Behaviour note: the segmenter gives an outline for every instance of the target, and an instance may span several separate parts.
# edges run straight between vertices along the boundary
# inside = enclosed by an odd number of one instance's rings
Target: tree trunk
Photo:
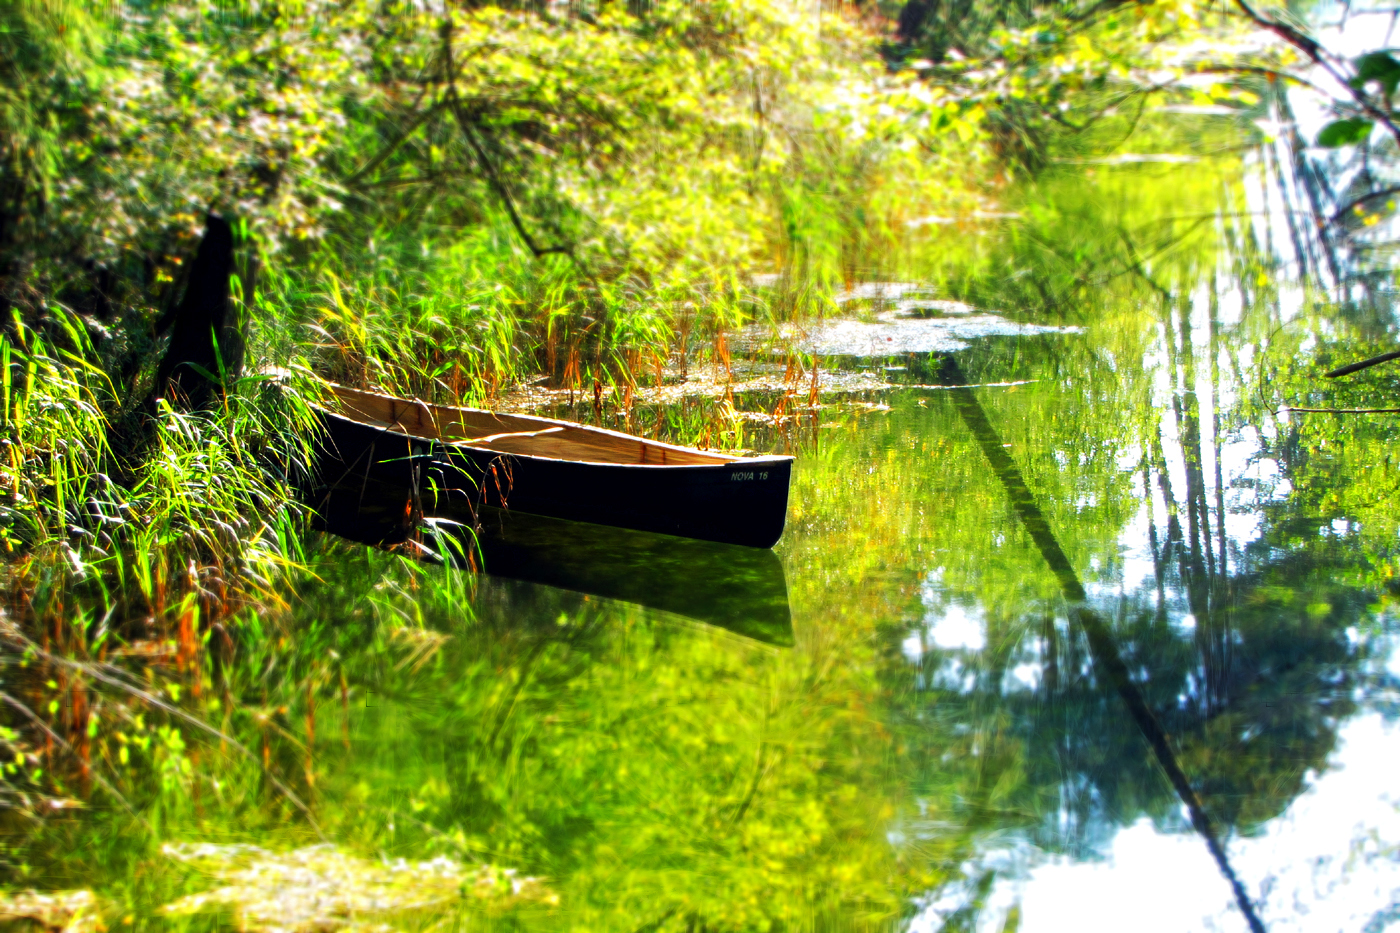
[[[234,238],[229,222],[212,212],[207,218],[205,233],[191,267],[185,293],[172,315],[173,330],[169,346],[158,367],[152,399],[165,398],[173,405],[196,409],[207,407],[222,394],[226,382],[237,375],[242,365],[242,337],[238,317],[230,304],[230,276],[234,270]],[[245,297],[251,292],[252,282],[244,286]]]

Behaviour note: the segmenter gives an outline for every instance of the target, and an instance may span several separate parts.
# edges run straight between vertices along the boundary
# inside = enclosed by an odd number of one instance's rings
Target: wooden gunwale
[[[547,418],[433,404],[332,384],[333,401],[328,410],[359,422],[455,446],[569,462],[654,467],[683,466],[724,466],[792,459],[773,455],[748,457],[712,452],[641,438],[615,431]]]

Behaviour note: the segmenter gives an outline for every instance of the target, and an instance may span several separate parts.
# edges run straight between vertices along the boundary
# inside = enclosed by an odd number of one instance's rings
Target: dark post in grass
[[[196,409],[205,407],[222,394],[224,382],[241,368],[242,342],[238,319],[230,300],[230,276],[234,270],[234,235],[229,223],[221,216],[211,213],[207,216],[205,232],[190,269],[186,290],[179,304],[156,325],[158,334],[173,325],[169,346],[158,367],[152,399],[165,398],[173,404]],[[249,282],[245,287],[245,294],[251,289]]]

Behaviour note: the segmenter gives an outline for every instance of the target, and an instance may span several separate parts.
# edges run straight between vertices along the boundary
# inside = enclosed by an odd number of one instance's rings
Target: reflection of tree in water
[[[1212,458],[1204,458],[1189,308],[1169,323],[1169,365],[1174,378],[1171,412],[1175,441],[1165,441],[1159,426],[1144,452],[1140,481],[1146,494],[1152,577],[1138,590],[1083,602],[1085,590],[971,390],[949,393],[986,455],[1045,562],[1061,582],[1066,601],[1019,603],[1011,611],[1019,620],[987,620],[988,645],[981,647],[920,652],[906,713],[913,743],[931,720],[964,725],[966,762],[950,765],[946,745],[926,764],[930,797],[951,770],[970,768],[969,828],[993,823],[1021,827],[1041,849],[1089,855],[1120,827],[1147,815],[1161,828],[1184,829],[1182,805],[1233,883],[1221,839],[1232,829],[1246,834],[1280,813],[1302,791],[1306,772],[1324,768],[1341,720],[1354,711],[1366,652],[1352,636],[1367,617],[1374,595],[1355,583],[1364,555],[1319,535],[1319,503],[1294,496],[1265,510],[1262,535],[1244,547],[1227,536],[1220,452],[1219,392],[1212,392]],[[954,366],[944,370],[944,385],[973,383]],[[1170,457],[1186,488],[1172,489]],[[1215,464],[1214,484],[1206,482],[1205,463]],[[1248,915],[1247,899],[1238,885],[1235,890]],[[1222,356],[1211,352],[1212,370]]]
[[[944,285],[950,298],[1043,321],[1090,322],[1112,315],[1125,299],[1159,299],[1193,291],[1218,268],[1228,268],[1247,305],[1272,296],[1283,277],[1296,288],[1321,294],[1330,289],[1335,313],[1379,337],[1393,325],[1395,226],[1372,226],[1394,196],[1391,180],[1372,171],[1381,164],[1361,146],[1348,161],[1339,162],[1333,150],[1320,161],[1302,138],[1283,87],[1261,87],[1262,105],[1287,131],[1272,141],[1242,130],[1232,122],[1155,122],[1139,144],[1195,153],[1199,160],[1187,166],[1132,165],[1080,173],[1045,174],[1019,192],[1024,203],[1007,203],[1019,219],[993,241],[966,254],[954,232],[935,255],[949,254],[925,274]]]
[[[1195,630],[1164,624],[1152,601],[1141,594],[1124,598],[1110,617],[1112,634],[1135,683],[1171,739],[1182,767],[1216,821],[1246,832],[1280,813],[1301,790],[1308,769],[1321,769],[1333,746],[1338,722],[1352,711],[1362,654],[1351,647],[1345,631],[1364,614],[1366,600],[1340,586],[1327,586],[1328,567],[1317,568],[1315,579],[1333,603],[1323,616],[1294,595],[1299,561],[1289,560],[1230,581],[1239,602],[1208,625],[1198,620]],[[1121,826],[1147,814],[1160,825],[1180,825],[1180,804],[1159,774],[1118,697],[1085,663],[1088,652],[1083,633],[1071,631],[1067,619],[1057,619],[1042,628],[1044,677],[1035,695],[1008,698],[1019,708],[1028,747],[1028,787],[1056,789],[1056,820],[1072,814],[1071,828],[1084,827],[1088,844],[1098,840],[1088,828],[1100,818]],[[1066,843],[1064,826],[1056,825],[1042,842],[1055,849]],[[1081,842],[1072,831],[1067,841],[1072,848]],[[1222,661],[1221,643],[1231,648]]]
[[[1055,511],[1049,522],[1076,539],[1075,561],[1099,553],[1111,574],[1118,555],[1083,546],[1092,515],[1064,502],[1122,469],[1101,461],[1135,446],[1137,494],[1153,504],[1144,510],[1152,576],[1141,589],[1092,600],[1134,685],[1168,737],[1174,756],[1215,823],[1246,834],[1280,813],[1302,789],[1309,769],[1321,770],[1366,680],[1364,631],[1376,596],[1375,563],[1394,559],[1330,534],[1341,490],[1362,490],[1371,480],[1331,455],[1351,442],[1358,456],[1393,442],[1394,429],[1378,424],[1288,425],[1273,415],[1279,399],[1315,393],[1322,359],[1394,334],[1393,290],[1377,288],[1365,245],[1324,216],[1338,196],[1293,140],[1284,139],[1239,157],[1210,160],[1184,172],[1146,168],[1084,184],[1044,179],[1019,209],[1024,219],[968,263],[950,265],[949,294],[975,305],[1050,320],[1124,322],[1092,348],[1051,340],[1017,347],[1013,377],[1076,387],[1011,409],[1016,417],[1043,420],[1014,438],[1060,457],[1067,479],[1032,479]],[[1047,850],[1092,851],[1119,827],[1146,814],[1161,826],[1183,827],[1180,802],[1112,684],[1106,683],[1088,637],[1062,601],[1032,596],[1025,584],[1006,609],[971,593],[944,592],[945,605],[930,607],[930,621],[949,609],[986,614],[986,647],[924,649],[905,683],[911,742],[931,719],[965,731],[978,795],[965,801],[975,820],[1019,823]],[[1228,497],[1250,484],[1224,476],[1222,447],[1246,431],[1279,473],[1273,490],[1253,490],[1258,534],[1249,542],[1227,533]],[[1003,349],[975,347],[962,355],[972,384],[1009,379]],[[1284,310],[1288,288],[1318,300],[1318,323]],[[931,737],[930,796],[952,766]],[[937,360],[909,361],[911,382],[936,382]],[[1240,183],[1246,176],[1271,195],[1250,205]],[[1348,285],[1327,300],[1310,291],[1329,282]],[[1142,172],[1158,172],[1172,183],[1142,185]],[[1333,442],[1327,456],[1319,455],[1319,430]],[[1377,487],[1373,499],[1392,502],[1394,490]]]

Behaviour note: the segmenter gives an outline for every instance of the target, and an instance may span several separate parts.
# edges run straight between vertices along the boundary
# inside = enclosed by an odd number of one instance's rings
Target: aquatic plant
[[[445,857],[420,861],[396,859],[377,862],[353,857],[330,845],[313,846],[278,854],[254,846],[202,844],[166,844],[162,853],[227,884],[219,888],[185,897],[161,908],[167,914],[179,916],[230,908],[240,929],[293,933],[381,924],[398,916],[445,908],[464,901],[497,908],[523,902],[557,903],[558,899],[542,880],[488,865],[464,865]]]

